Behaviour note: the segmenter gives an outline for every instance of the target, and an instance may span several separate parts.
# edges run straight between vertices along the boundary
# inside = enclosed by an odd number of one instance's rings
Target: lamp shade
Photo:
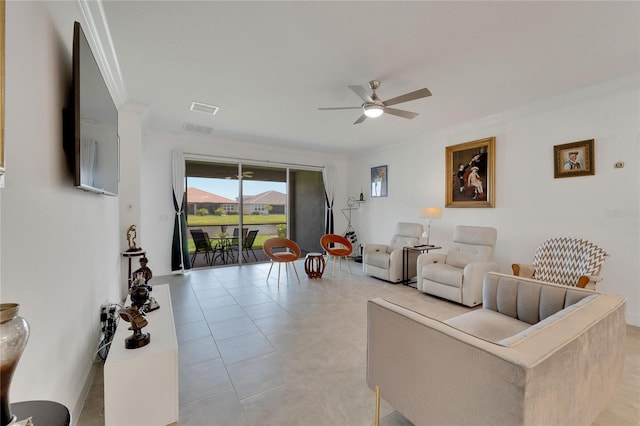
[[[432,219],[436,219],[441,218],[442,213],[442,209],[438,207],[424,207],[419,210],[419,217],[423,218]]]

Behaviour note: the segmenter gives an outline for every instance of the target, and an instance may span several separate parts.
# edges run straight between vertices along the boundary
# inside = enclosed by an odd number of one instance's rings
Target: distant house
[[[192,187],[187,187],[187,206],[186,208],[187,214],[195,215],[197,210],[202,208],[206,208],[210,214],[214,214],[215,210],[222,207],[226,213],[238,213],[238,201],[233,200]]]
[[[287,198],[286,194],[276,191],[268,191],[255,195],[247,195],[243,196],[243,214],[247,215],[248,214],[284,214]],[[272,206],[272,210],[270,212],[267,206]]]

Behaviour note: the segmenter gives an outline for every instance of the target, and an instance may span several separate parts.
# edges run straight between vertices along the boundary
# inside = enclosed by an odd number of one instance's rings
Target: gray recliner
[[[405,246],[414,246],[420,244],[420,240],[423,230],[423,225],[416,223],[411,223],[399,222],[393,236],[389,244],[366,244],[363,250],[363,268],[365,273],[372,276],[394,283],[402,282],[403,278],[403,252],[402,248]],[[408,279],[415,277],[416,271],[416,260],[419,252],[413,251],[409,251],[408,267],[409,275]]]
[[[426,253],[419,256],[417,262],[417,289],[421,291],[471,307],[482,303],[482,290],[484,273],[491,271],[498,271],[498,264],[492,261],[497,237],[497,230],[491,227],[457,226],[454,233],[453,241],[447,253]]]

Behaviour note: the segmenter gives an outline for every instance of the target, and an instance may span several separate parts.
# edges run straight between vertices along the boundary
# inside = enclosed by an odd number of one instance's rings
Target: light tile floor
[[[329,268],[322,279],[307,279],[299,260],[300,285],[292,271],[288,276],[283,273],[279,287],[274,275],[266,282],[269,263],[196,270],[184,275],[154,277],[153,284],[169,283],[179,344],[180,425],[278,425],[372,425],[374,418],[374,393],[366,386],[366,301],[375,297],[382,297],[440,319],[445,319],[467,311],[464,307],[429,296],[407,286],[390,284],[363,275],[359,264],[352,264],[353,275],[349,275],[345,266],[332,277]],[[611,404],[597,419],[596,425],[640,425],[640,333],[637,328],[629,327],[624,381]],[[99,364],[92,389],[77,424],[81,426],[104,425],[102,369]],[[409,421],[383,401],[381,407],[382,426],[411,425]]]

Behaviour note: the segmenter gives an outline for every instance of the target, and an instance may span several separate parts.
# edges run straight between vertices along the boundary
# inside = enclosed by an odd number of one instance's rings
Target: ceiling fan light
[[[375,105],[367,105],[363,106],[363,111],[366,116],[370,118],[374,118],[378,117],[382,115],[384,111],[384,107],[381,105],[377,105],[373,104]]]

